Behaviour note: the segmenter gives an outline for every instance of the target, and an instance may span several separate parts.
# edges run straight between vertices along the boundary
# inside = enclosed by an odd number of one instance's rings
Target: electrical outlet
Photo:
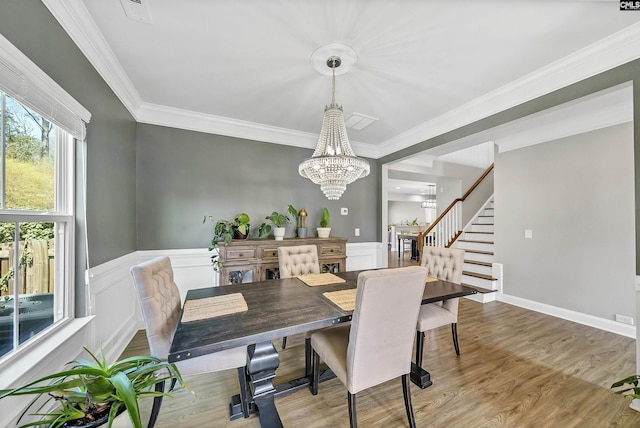
[[[356,237],[360,236],[360,228],[355,228],[355,235]]]
[[[341,215],[348,215],[348,208],[343,207],[342,209],[341,207]]]
[[[617,322],[626,323],[624,324],[634,325],[634,321],[633,318],[634,317],[617,314],[615,315],[615,319]]]

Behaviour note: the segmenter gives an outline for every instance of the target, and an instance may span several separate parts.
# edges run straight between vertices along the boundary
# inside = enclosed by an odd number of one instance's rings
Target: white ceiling
[[[43,0],[138,121],[309,148],[315,145],[324,107],[331,100],[331,78],[314,71],[310,57],[318,47],[333,43],[343,43],[355,49],[357,62],[350,71],[337,77],[336,101],[344,107],[345,118],[354,112],[380,119],[361,131],[348,130],[356,155],[378,158],[640,56],[640,12],[619,11],[619,1],[549,1],[537,0],[445,1],[332,0],[316,1],[282,0],[142,0],[141,6],[128,0]],[[150,24],[126,17],[123,4],[148,14]]]

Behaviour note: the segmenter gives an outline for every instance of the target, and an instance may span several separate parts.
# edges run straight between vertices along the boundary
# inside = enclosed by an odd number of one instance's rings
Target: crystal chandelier
[[[318,141],[312,157],[305,160],[299,165],[299,175],[308,178],[314,183],[320,185],[323,192],[329,200],[338,200],[345,190],[347,185],[359,178],[367,177],[371,169],[367,160],[357,157],[351,148],[348,138],[342,108],[335,103],[335,69],[341,65],[341,58],[337,56],[330,56],[327,60],[327,66],[332,69],[332,99],[331,104],[325,108],[322,126]]]

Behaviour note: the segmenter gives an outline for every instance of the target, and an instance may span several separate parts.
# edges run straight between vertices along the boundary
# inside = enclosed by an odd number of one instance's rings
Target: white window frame
[[[55,268],[56,281],[64,285],[60,293],[56,290],[55,314],[64,314],[54,324],[38,334],[35,340],[29,340],[0,358],[4,373],[0,373],[0,385],[7,385],[24,375],[30,363],[42,358],[51,350],[56,348],[65,335],[69,337],[88,324],[89,319],[75,320],[75,282],[74,278],[75,266],[75,180],[82,180],[81,176],[76,176],[75,171],[74,144],[83,144],[86,132],[86,126],[92,115],[86,109],[12,44],[0,34],[0,91],[39,114],[66,132],[70,142],[57,139],[56,166],[56,212],[49,213],[15,210],[0,210],[0,221],[7,222],[56,222],[56,253],[63,253],[64,257],[55,257]],[[60,240],[60,232],[64,236]]]

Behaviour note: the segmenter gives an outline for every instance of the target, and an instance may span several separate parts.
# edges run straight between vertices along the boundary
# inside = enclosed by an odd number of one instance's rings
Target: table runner
[[[427,276],[426,283],[431,282],[439,281],[439,279],[438,278],[428,277]]]
[[[323,296],[327,298],[341,309],[345,311],[353,311],[355,307],[355,301],[357,289],[349,289],[323,293]]]
[[[345,283],[347,281],[331,273],[322,273],[318,274],[312,274],[300,275],[296,277],[309,286],[317,286],[333,284],[341,283]]]
[[[206,319],[247,311],[248,307],[244,298],[240,292],[231,294],[187,301],[184,306],[182,321],[184,323]]]

